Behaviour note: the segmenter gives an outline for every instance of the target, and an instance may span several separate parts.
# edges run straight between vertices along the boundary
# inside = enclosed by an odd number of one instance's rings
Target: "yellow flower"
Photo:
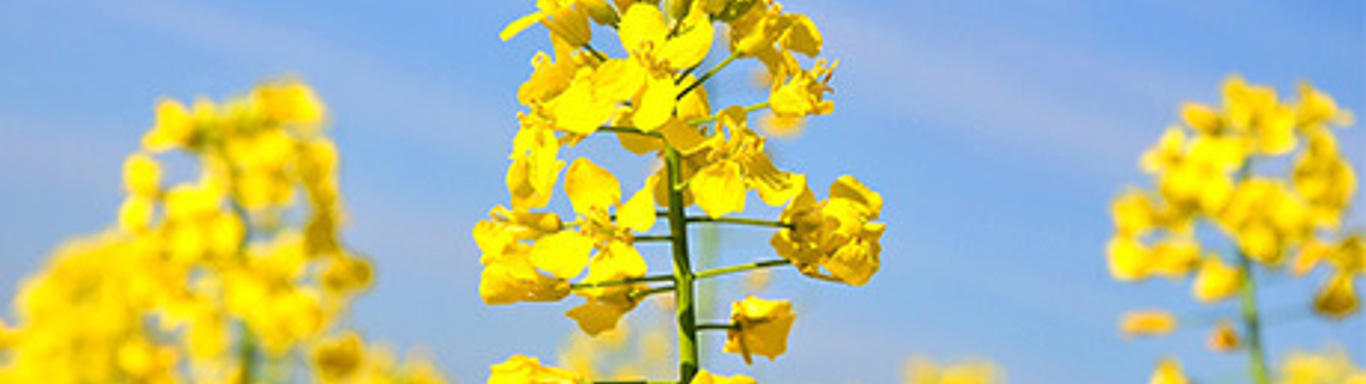
[[[1318,292],[1314,301],[1314,309],[1320,313],[1338,319],[1344,318],[1356,312],[1359,308],[1359,300],[1353,286],[1354,275],[1338,272]]]
[[[562,0],[537,1],[539,11],[522,17],[508,24],[499,35],[500,39],[504,41],[511,39],[532,25],[538,23],[545,25],[554,38],[563,39],[573,46],[582,46],[592,39],[591,29],[588,23],[589,17],[588,7],[579,3],[595,3],[586,1]],[[592,8],[597,9],[601,12],[601,4],[592,4]]]
[[[1185,375],[1179,362],[1173,358],[1165,358],[1160,362],[1149,380],[1149,384],[1188,384],[1189,382]]]
[[[566,163],[558,158],[559,144],[553,132],[545,126],[534,122],[536,117],[519,114],[519,118],[522,122],[522,127],[514,138],[513,151],[510,157],[513,163],[509,166],[506,180],[514,208],[525,210],[544,207],[550,200],[560,171]]]
[[[905,384],[990,384],[1004,382],[1004,376],[1000,368],[989,362],[970,362],[941,366],[928,359],[921,357],[913,357],[907,362]]]
[[[1126,281],[1140,280],[1148,277],[1150,273],[1152,253],[1150,249],[1136,238],[1131,236],[1117,235],[1110,240],[1107,245],[1107,255],[1109,270],[1112,276],[1117,280]]]
[[[701,370],[692,380],[692,384],[758,384],[756,380],[750,377],[742,375],[724,376],[715,375],[705,370]]]
[[[1240,343],[1239,337],[1237,333],[1233,328],[1232,322],[1227,320],[1220,320],[1210,334],[1206,341],[1207,347],[1216,352],[1229,352],[1239,347]]]
[[[573,372],[559,368],[542,366],[536,358],[519,355],[514,355],[504,362],[491,367],[491,374],[487,382],[489,384],[577,384],[583,381],[582,377]]]
[[[196,123],[185,106],[177,100],[166,99],[159,102],[157,106],[155,126],[143,137],[143,146],[154,152],[159,152],[178,147],[189,146],[195,138],[196,132]]]
[[[1208,105],[1200,103],[1183,103],[1181,110],[1182,117],[1186,125],[1203,134],[1219,134],[1224,128],[1222,117],[1214,108]]]
[[[818,59],[811,70],[799,70],[790,74],[786,81],[775,83],[775,89],[770,93],[769,102],[774,114],[780,117],[798,117],[812,115],[823,115],[832,113],[834,109],[833,101],[823,99],[825,94],[834,91],[828,84],[832,77],[834,69],[839,66],[837,61],[828,65],[825,59]]]
[[[1345,352],[1337,348],[1330,348],[1326,351],[1318,353],[1309,353],[1298,351],[1292,352],[1281,363],[1279,369],[1279,384],[1304,384],[1339,383],[1354,384],[1353,380],[1359,380],[1366,374],[1366,370],[1357,367],[1353,367],[1352,362]]]
[[[1175,330],[1177,326],[1177,319],[1169,312],[1158,310],[1145,310],[1130,312],[1125,314],[1120,324],[1120,330],[1123,335],[1127,337],[1142,336],[1162,336]]]
[[[1310,207],[1310,213],[1315,224],[1322,227],[1336,228],[1339,223],[1342,211],[1347,207],[1356,191],[1356,177],[1350,163],[1339,155],[1334,137],[1325,130],[1318,130],[1309,136],[1309,143],[1306,151],[1297,158],[1291,175],[1295,191],[1306,200]]]
[[[1193,295],[1200,301],[1208,303],[1222,300],[1236,293],[1243,283],[1242,273],[1237,269],[1227,265],[1217,256],[1206,257],[1202,262],[1198,273],[1192,286]]]
[[[870,222],[879,216],[882,206],[881,196],[850,176],[843,176],[832,184],[827,201],[817,203],[808,189],[792,201],[780,217],[791,226],[778,231],[770,241],[779,255],[791,261],[804,274],[814,277],[834,280],[857,286],[865,285],[880,267],[880,237],[886,229],[885,224]]]
[[[161,171],[159,164],[152,158],[144,154],[135,154],[128,157],[124,163],[124,188],[130,195],[152,197],[157,195],[160,187]]]
[[[1115,200],[1112,205],[1111,212],[1117,233],[1123,235],[1142,235],[1148,232],[1158,223],[1160,218],[1151,197],[1144,191],[1135,189],[1127,191]]]
[[[632,284],[608,287],[581,289],[575,292],[587,298],[587,302],[569,311],[566,315],[576,321],[582,330],[592,336],[614,328],[621,316],[635,308],[640,299],[631,295],[649,287],[643,284]],[[613,242],[595,257],[589,267],[589,274],[581,283],[598,283],[645,276],[647,266],[643,258],[635,248],[623,242]]]
[[[1313,127],[1325,124],[1332,124],[1342,126],[1351,125],[1353,118],[1350,112],[1342,109],[1338,106],[1331,96],[1316,89],[1310,84],[1306,82],[1299,85],[1300,98],[1296,112],[1298,124],[1305,127]]]
[[[354,375],[365,363],[363,345],[358,335],[353,332],[348,332],[336,338],[321,341],[312,351],[311,358],[316,373],[323,383],[333,383],[340,382]]]
[[[320,123],[325,117],[325,107],[318,99],[310,87],[299,81],[282,81],[273,83],[268,83],[256,88],[253,94],[254,99],[267,119],[288,124],[314,125]]]
[[[564,188],[576,212],[584,213],[600,211],[604,212],[621,201],[621,190],[620,183],[614,175],[585,158],[578,158],[571,164],[566,177]]]
[[[751,355],[756,354],[767,357],[773,360],[786,351],[787,338],[795,317],[789,301],[783,300],[776,301],[760,299],[749,295],[744,300],[733,303],[731,316],[733,328],[727,331],[727,342],[722,350],[727,353],[737,353],[743,356],[747,364],[752,363]]]

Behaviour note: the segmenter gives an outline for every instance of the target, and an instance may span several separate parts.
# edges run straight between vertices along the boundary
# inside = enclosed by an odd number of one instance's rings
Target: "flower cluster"
[[[352,297],[372,284],[373,270],[369,260],[344,247],[339,237],[342,210],[337,181],[338,153],[324,133],[325,109],[309,87],[295,80],[262,84],[249,95],[219,103],[199,98],[189,108],[177,100],[164,100],[157,106],[155,126],[142,139],[142,148],[125,159],[123,181],[127,196],[119,210],[116,228],[66,244],[55,252],[45,269],[27,280],[16,302],[18,322],[4,333],[0,349],[0,382],[92,383],[97,382],[250,382],[271,373],[264,368],[290,363],[292,354],[314,353],[318,380],[331,383],[370,381],[354,375],[363,361],[358,339],[337,345],[322,340],[345,312]],[[194,166],[195,179],[167,182],[163,168],[187,163]],[[418,382],[443,382],[438,373],[415,363]]]
[[[488,219],[478,223],[472,233],[482,253],[481,297],[490,305],[562,300],[572,294],[585,298],[582,304],[566,312],[587,334],[596,335],[613,329],[622,317],[651,295],[673,291],[685,340],[680,340],[680,380],[732,381],[703,373],[696,367],[695,333],[700,329],[726,329],[730,336],[724,351],[741,354],[748,362],[752,353],[774,358],[784,352],[793,317],[790,303],[752,298],[736,303],[730,324],[697,324],[691,309],[695,279],[789,264],[808,276],[855,285],[864,285],[879,268],[880,238],[886,226],[878,222],[883,198],[851,176],[840,177],[830,188],[830,199],[818,202],[803,174],[780,169],[766,151],[767,138],[751,126],[752,117],[794,126],[811,116],[833,113],[830,82],[837,64],[819,58],[824,40],[810,17],[787,12],[772,0],[675,0],[660,2],[588,0],[538,0],[538,11],[511,22],[499,36],[506,41],[538,25],[545,27],[553,49],[533,55],[531,77],[518,88],[517,98],[527,110],[516,115],[520,126],[514,138],[506,180],[511,202],[492,208]],[[692,271],[687,250],[687,225],[718,222],[777,227],[771,243],[781,259],[709,271]],[[624,150],[662,163],[632,192],[615,175],[587,158],[561,159],[562,152],[593,136],[614,135]],[[750,58],[762,63],[770,79],[767,100],[713,110],[704,84],[733,62]],[[496,367],[493,382],[528,382],[583,379],[539,368],[533,359],[518,357]],[[640,242],[667,242],[673,245],[674,273],[654,276],[637,246]],[[780,221],[733,217],[745,211],[752,190],[764,204],[785,208]],[[612,30],[624,55],[614,58],[593,46],[593,36]],[[697,75],[718,37],[729,42],[727,56],[704,73]],[[546,209],[561,183],[574,214],[565,218]],[[660,218],[668,218],[668,235],[651,234]],[[688,215],[691,207],[703,215]]]
[[[1359,306],[1352,280],[1366,273],[1366,256],[1360,235],[1343,233],[1340,226],[1356,189],[1356,174],[1338,149],[1332,129],[1352,124],[1351,114],[1339,108],[1331,97],[1306,83],[1301,85],[1295,100],[1285,100],[1270,87],[1246,83],[1241,77],[1231,77],[1224,83],[1222,106],[1186,102],[1181,111],[1182,124],[1170,127],[1155,146],[1142,155],[1141,167],[1154,177],[1154,190],[1131,188],[1116,199],[1111,210],[1116,231],[1108,246],[1109,267],[1114,279],[1131,282],[1157,276],[1178,279],[1191,278],[1191,295],[1201,303],[1214,303],[1239,295],[1243,329],[1235,330],[1231,320],[1218,320],[1207,344],[1215,351],[1248,350],[1255,381],[1264,383],[1268,375],[1262,355],[1254,278],[1259,271],[1303,276],[1324,263],[1332,272],[1315,297],[1312,309],[1333,319],[1352,315]],[[1176,316],[1160,311],[1146,311],[1128,314],[1120,328],[1127,335],[1161,335],[1178,328]],[[1228,238],[1231,247],[1225,252],[1202,242],[1201,228],[1207,228]],[[1182,382],[1157,379],[1179,371],[1179,366],[1173,361],[1163,364],[1153,382]]]

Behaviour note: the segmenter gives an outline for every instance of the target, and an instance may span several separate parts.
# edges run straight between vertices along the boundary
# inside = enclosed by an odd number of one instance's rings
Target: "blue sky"
[[[1307,78],[1359,115],[1366,114],[1366,10],[1360,2],[1188,1],[1096,2],[1074,0],[953,2],[784,0],[786,11],[810,14],[825,35],[826,56],[842,60],[834,81],[836,114],[814,119],[802,137],[770,144],[783,167],[807,173],[816,186],[852,173],[886,198],[883,269],[866,288],[847,288],[812,282],[785,271],[767,297],[794,297],[799,315],[788,356],[747,367],[728,355],[713,358],[717,372],[756,374],[767,382],[804,383],[895,382],[905,358],[916,353],[941,359],[990,358],[1003,366],[1012,383],[1144,382],[1155,360],[1169,353],[1182,357],[1191,373],[1218,383],[1241,379],[1242,359],[1203,351],[1203,331],[1185,331],[1164,339],[1124,342],[1114,331],[1115,317],[1126,309],[1159,306],[1186,312],[1232,314],[1233,307],[1195,305],[1181,283],[1118,284],[1107,276],[1102,249],[1111,232],[1107,204],[1124,185],[1143,181],[1135,159],[1173,121],[1183,100],[1214,101],[1220,81],[1231,72],[1285,90]],[[505,23],[534,9],[534,1],[395,2],[261,1],[218,2],[135,0],[130,1],[4,2],[0,11],[0,213],[0,296],[11,297],[18,281],[64,238],[97,231],[112,221],[119,202],[119,163],[151,121],[156,98],[222,97],[243,92],[259,80],[294,73],[311,83],[333,111],[333,134],[343,155],[343,188],[352,218],[347,241],[378,260],[378,286],[358,303],[354,323],[368,335],[403,347],[425,345],[454,379],[482,383],[489,365],[518,352],[550,358],[574,324],[560,315],[569,304],[486,307],[477,299],[478,255],[468,232],[492,205],[506,202],[502,179],[516,123],[515,89],[530,72],[530,56],[547,45],[539,30],[503,44],[496,36]],[[1268,333],[1272,357],[1335,340],[1366,362],[1366,320],[1340,323],[1304,320],[1273,326]],[[728,229],[722,241],[724,262],[771,257],[765,230]],[[627,188],[638,186],[639,158],[613,153],[611,142],[574,150],[619,170]],[[1264,296],[1271,308],[1292,308],[1308,300],[1311,281],[1273,283]],[[749,104],[758,95],[746,85],[748,67],[740,65],[721,77],[720,101]],[[1358,170],[1366,168],[1366,134],[1358,127],[1342,132],[1340,140]],[[653,267],[663,270],[668,264],[652,252]]]

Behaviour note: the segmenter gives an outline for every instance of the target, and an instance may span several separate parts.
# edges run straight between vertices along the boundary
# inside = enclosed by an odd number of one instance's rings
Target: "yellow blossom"
[[[362,342],[357,334],[348,332],[336,338],[324,341],[315,346],[311,356],[316,372],[322,382],[329,383],[339,382],[355,374],[364,365],[364,354]]]
[[[1209,335],[1206,342],[1207,347],[1216,352],[1229,352],[1239,347],[1241,343],[1237,332],[1234,330],[1232,322],[1225,320],[1220,320],[1216,325]]]
[[[749,295],[743,300],[733,304],[731,317],[733,328],[727,331],[727,342],[723,348],[724,352],[742,354],[747,364],[752,363],[751,355],[756,354],[767,357],[771,360],[786,352],[788,335],[795,317],[789,301],[781,300],[777,301],[760,299]]]
[[[1123,318],[1120,324],[1120,330],[1123,335],[1127,337],[1140,336],[1162,336],[1175,330],[1177,326],[1177,318],[1168,312],[1159,310],[1146,310],[1126,313]]]
[[[1234,294],[1242,287],[1243,281],[1242,273],[1237,269],[1226,264],[1218,256],[1206,257],[1202,262],[1198,273],[1192,286],[1192,292],[1195,298],[1202,302],[1213,302],[1222,300]]]
[[[1190,382],[1186,377],[1179,362],[1173,358],[1165,358],[1160,362],[1149,380],[1149,384],[1186,384]]]
[[[726,376],[715,375],[705,370],[701,370],[693,380],[691,384],[758,384],[756,380],[750,377],[742,375]]]
[[[1321,287],[1314,300],[1314,309],[1320,313],[1333,318],[1341,319],[1356,312],[1359,308],[1359,300],[1353,285],[1354,276],[1347,273],[1337,273],[1326,284]]]
[[[579,375],[573,372],[559,368],[542,366],[538,359],[521,355],[514,355],[504,362],[491,367],[491,375],[486,383],[490,384],[576,384],[584,380]]]

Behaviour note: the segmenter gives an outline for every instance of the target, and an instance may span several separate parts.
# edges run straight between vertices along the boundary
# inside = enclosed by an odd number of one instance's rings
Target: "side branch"
[[[632,134],[651,137],[663,139],[663,135],[658,132],[647,132],[635,127],[617,126],[602,126],[596,130],[615,133],[621,133]]]
[[[697,325],[699,330],[737,330],[740,328],[738,324],[734,323],[706,323]]]
[[[641,283],[655,282],[674,281],[674,275],[652,275],[640,277],[592,283],[578,283],[570,285],[570,289],[581,289],[600,288]]]
[[[703,216],[696,216],[694,217],[687,217],[687,222],[694,223],[726,223],[746,225],[772,227],[791,229],[795,228],[795,224],[776,221],[759,219],[726,217],[715,218]]]
[[[694,275],[697,279],[701,279],[742,272],[752,270],[786,265],[790,265],[792,261],[785,259],[776,259],[738,265],[707,270],[698,272]]]
[[[728,57],[704,74],[696,81],[691,84],[681,92],[675,99],[680,100],[686,95],[700,86],[706,81],[715,75],[721,70],[738,58],[737,53],[732,52]]]

